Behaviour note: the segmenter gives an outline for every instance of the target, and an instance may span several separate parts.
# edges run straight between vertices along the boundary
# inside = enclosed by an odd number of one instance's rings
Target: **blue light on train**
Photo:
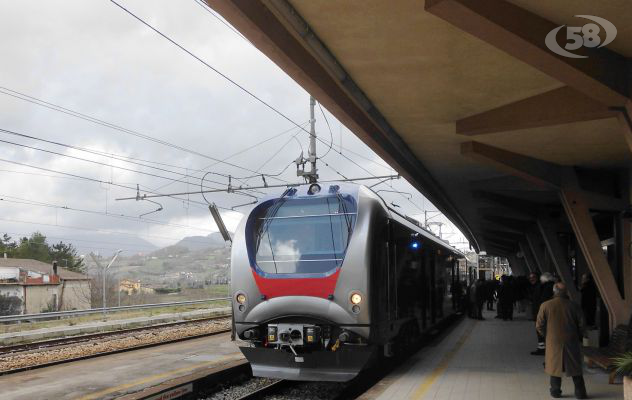
[[[415,241],[414,241],[410,243],[410,248],[413,250],[418,250],[421,246],[419,242]]]

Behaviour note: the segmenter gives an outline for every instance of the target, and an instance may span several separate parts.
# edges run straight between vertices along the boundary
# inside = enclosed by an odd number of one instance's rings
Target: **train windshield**
[[[255,235],[256,263],[263,272],[274,274],[316,274],[328,272],[342,265],[343,261],[356,218],[356,206],[352,197],[339,195],[335,196],[295,199],[279,199],[256,217]]]

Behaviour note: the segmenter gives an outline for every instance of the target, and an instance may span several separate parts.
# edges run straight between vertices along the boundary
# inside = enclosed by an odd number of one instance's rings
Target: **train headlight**
[[[362,296],[358,293],[353,293],[350,298],[351,303],[355,305],[357,305],[361,303],[362,301]]]
[[[319,193],[321,189],[320,185],[316,184],[311,184],[308,190],[308,194],[310,195],[313,195]]]
[[[276,342],[277,340],[277,327],[275,327],[269,326],[267,332],[268,342]]]
[[[246,297],[245,295],[240,293],[236,297],[236,301],[240,304],[244,305],[246,301]]]

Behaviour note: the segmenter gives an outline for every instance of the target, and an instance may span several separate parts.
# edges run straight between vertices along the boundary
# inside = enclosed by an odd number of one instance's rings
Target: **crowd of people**
[[[529,276],[520,276],[502,275],[499,280],[493,279],[489,280],[479,279],[474,281],[468,286],[465,281],[457,282],[454,286],[452,292],[454,302],[459,311],[464,312],[471,318],[483,320],[483,309],[497,312],[495,318],[507,321],[513,320],[515,310],[527,314],[530,319],[535,321],[541,304],[553,298],[553,286],[559,280],[550,273],[546,272],[541,275],[532,272]],[[581,306],[587,327],[594,327],[597,304],[597,290],[591,275],[583,274],[580,287],[582,297]],[[537,351],[533,352],[534,355],[544,355],[543,349],[539,346]]]
[[[583,274],[580,285],[581,305],[569,300],[566,286],[550,273],[546,272],[541,275],[531,273],[528,277],[503,275],[498,279],[489,280],[479,279],[468,285],[463,282],[458,283],[453,290],[453,301],[459,306],[459,310],[467,313],[470,318],[483,320],[483,307],[492,312],[496,304],[496,318],[512,322],[515,309],[526,314],[528,318],[535,322],[535,331],[537,339],[537,347],[531,354],[537,356],[545,356],[545,370],[550,376],[550,395],[555,398],[561,397],[561,377],[565,375],[573,378],[576,398],[586,398],[586,390],[582,374],[581,357],[581,343],[584,327],[594,327],[598,292],[594,282],[589,274]]]

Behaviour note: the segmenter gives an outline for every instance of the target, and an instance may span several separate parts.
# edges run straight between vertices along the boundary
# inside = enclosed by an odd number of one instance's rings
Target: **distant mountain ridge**
[[[78,236],[73,235],[62,241],[73,244],[79,254],[87,255],[91,252],[98,253],[104,256],[109,256],[119,249],[123,250],[123,254],[127,255],[139,253],[139,252],[147,254],[158,249],[159,247],[139,237],[131,235],[124,235],[112,233],[90,232],[85,232]],[[54,234],[47,240],[51,244],[59,242]]]
[[[220,232],[214,232],[206,236],[189,236],[184,238],[175,244],[174,247],[185,247],[191,251],[197,251],[206,249],[211,248],[224,248],[226,244]]]

